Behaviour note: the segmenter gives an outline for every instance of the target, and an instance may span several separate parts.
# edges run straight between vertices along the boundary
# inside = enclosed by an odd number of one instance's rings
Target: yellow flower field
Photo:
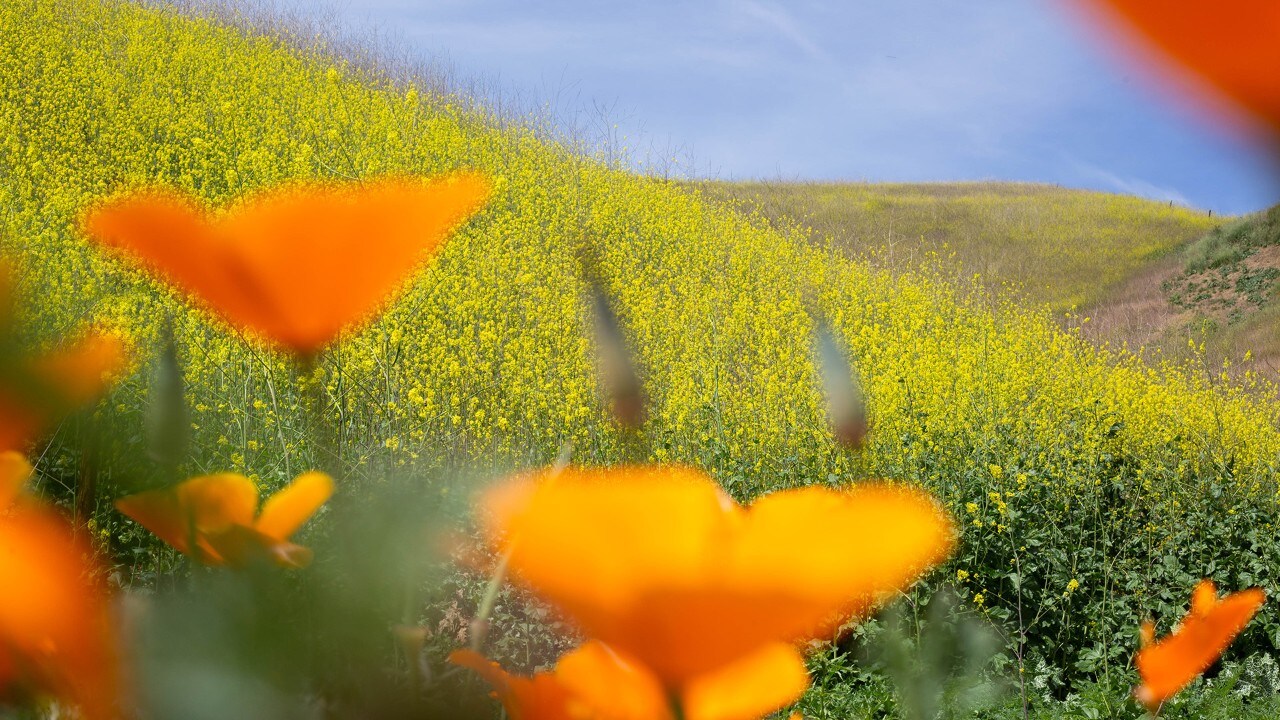
[[[1056,325],[1045,311],[994,298],[975,304],[935,273],[887,273],[810,240],[802,227],[777,227],[701,196],[698,189],[610,167],[510,118],[492,119],[468,102],[363,70],[318,46],[306,50],[204,19],[112,0],[62,0],[0,5],[0,252],[17,263],[24,336],[51,341],[91,322],[117,329],[140,349],[139,369],[98,406],[97,416],[125,427],[144,426],[164,318],[173,318],[193,448],[181,465],[186,476],[228,472],[246,475],[268,493],[321,463],[307,433],[309,397],[321,396],[343,461],[370,482],[394,467],[453,492],[438,470],[466,463],[499,470],[547,465],[566,446],[584,464],[683,463],[705,470],[740,502],[779,488],[883,478],[922,485],[949,507],[963,532],[957,554],[934,584],[953,582],[977,613],[1026,633],[1048,664],[1086,675],[1126,666],[1116,651],[1150,603],[1171,611],[1212,560],[1222,585],[1262,584],[1275,594],[1280,405],[1267,393],[1184,367],[1150,367],[1128,355],[1101,351]],[[399,173],[434,176],[468,169],[491,177],[491,199],[406,286],[385,314],[304,366],[256,338],[246,346],[235,331],[85,238],[80,221],[87,209],[127,191],[169,187],[218,209],[250,192],[293,180],[352,180]],[[639,438],[614,427],[598,394],[586,286],[578,259],[590,253],[635,354],[651,407]],[[871,431],[861,453],[839,448],[828,429],[812,352],[813,309],[832,319],[865,387]],[[1276,652],[1280,639],[1275,608],[1265,606],[1245,651]],[[101,444],[100,456],[127,466],[143,455],[142,440],[126,435]],[[70,442],[53,441],[44,460],[52,477],[75,465]],[[131,490],[124,474],[104,480],[103,493]]]

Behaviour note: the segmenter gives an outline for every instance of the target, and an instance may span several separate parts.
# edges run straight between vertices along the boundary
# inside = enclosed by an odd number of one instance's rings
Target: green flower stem
[[[513,539],[507,550],[501,557],[487,586],[476,615],[471,624],[470,646],[473,651],[480,652],[487,635],[488,620],[496,603],[498,594],[505,581],[510,559],[517,541]],[[572,453],[572,444],[566,441],[545,481],[553,480],[567,467]]]

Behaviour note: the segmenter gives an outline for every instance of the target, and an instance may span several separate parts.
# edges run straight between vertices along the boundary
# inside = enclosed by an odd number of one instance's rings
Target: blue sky
[[[336,6],[339,22],[357,32],[372,26],[398,40],[415,56],[452,65],[452,73],[498,87],[527,106],[547,106],[594,137],[615,132],[639,159],[661,165],[674,156],[679,174],[732,179],[915,181],[991,179],[1033,181],[1135,194],[1230,214],[1258,210],[1280,200],[1280,188],[1267,152],[1159,87],[1150,72],[1124,63],[1057,0],[883,0],[876,2],[737,0],[618,2],[487,0],[355,0]]]

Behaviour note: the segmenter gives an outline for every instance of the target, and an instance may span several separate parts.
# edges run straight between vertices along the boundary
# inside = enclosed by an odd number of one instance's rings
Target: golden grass
[[[1086,306],[1105,297],[1108,291],[1142,270],[1147,263],[1202,236],[1221,220],[1199,211],[1131,197],[1040,184],[987,182],[904,184],[857,183],[715,182],[704,185],[707,196],[741,204],[774,222],[795,221],[812,229],[812,238],[900,273],[930,263],[962,283],[973,281],[990,292],[1016,288],[1031,302],[1048,304],[1055,312]]]

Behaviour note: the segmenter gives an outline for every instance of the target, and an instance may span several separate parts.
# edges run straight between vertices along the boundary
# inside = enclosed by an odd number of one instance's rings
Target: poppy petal
[[[204,539],[219,557],[229,565],[235,567],[246,567],[257,561],[267,561],[283,567],[299,569],[309,565],[313,558],[313,552],[308,548],[271,537],[252,528],[240,525],[232,525],[223,530],[205,534]]]
[[[255,485],[243,476],[228,473],[192,478],[174,487],[148,491],[117,499],[115,504],[118,510],[138,522],[179,551],[190,554],[189,539],[195,537],[206,562],[220,563],[223,559],[207,541],[208,534],[224,531],[235,525],[252,525],[258,497]]]
[[[279,541],[285,541],[326,502],[335,490],[333,480],[326,474],[319,472],[308,472],[299,476],[289,485],[267,499],[254,525],[255,530]]]
[[[147,269],[215,306],[219,312],[236,316],[252,312],[252,299],[233,293],[223,297],[219,289],[236,286],[238,279],[230,267],[228,248],[216,236],[201,210],[191,201],[175,193],[153,190],[120,197],[91,209],[83,218],[82,227],[90,238],[105,246],[123,251],[142,260]]]
[[[577,614],[594,615],[603,610],[620,610],[651,584],[696,584],[705,574],[715,540],[726,539],[726,514],[741,514],[741,509],[699,471],[685,468],[628,467],[609,470],[567,468],[550,482],[540,482],[547,476],[526,476],[490,489],[484,497],[482,522],[503,551],[512,552],[511,565],[528,583]]]
[[[88,333],[77,342],[35,359],[19,370],[20,378],[6,377],[6,387],[0,387],[0,449],[17,449],[26,445],[49,424],[49,420],[95,398],[125,366],[127,359],[124,343],[118,336],[105,333]]]
[[[774,493],[745,510],[731,501],[710,478],[693,469],[632,467],[605,470],[570,468],[542,483],[535,477],[520,478],[489,491],[484,498],[486,533],[501,550],[509,553],[513,576],[556,604],[580,624],[586,633],[647,664],[670,688],[721,667],[770,643],[811,637],[847,614],[864,612],[885,595],[901,589],[950,552],[954,542],[952,525],[927,493],[873,484],[846,492],[812,488]]]
[[[558,681],[581,703],[596,710],[596,716],[607,717],[611,720],[664,720],[672,717],[668,698],[660,681],[652,672],[638,662],[623,656],[601,642],[591,641],[564,656],[557,663],[554,674]]]
[[[12,449],[25,447],[39,432],[43,424],[40,418],[21,400],[12,396],[14,394],[0,387],[0,448]]]
[[[954,529],[942,508],[927,493],[911,487],[866,483],[843,492],[817,487],[772,493],[756,501],[750,508],[749,522],[734,558],[736,580],[748,588],[764,580],[772,587],[789,587],[805,600],[807,617],[801,617],[799,607],[787,617],[797,623],[819,623],[826,608],[839,608],[844,615],[859,615],[908,585],[934,565],[949,556],[955,544]],[[811,632],[815,627],[798,627],[791,632]],[[801,538],[806,551],[802,553],[794,551]]]
[[[181,483],[174,488],[182,508],[194,520],[195,526],[201,533],[215,533],[235,525],[252,526],[258,503],[258,492],[254,483],[242,475],[231,473],[222,473],[192,478]]]
[[[477,173],[461,173],[424,183],[414,178],[391,177],[354,186],[307,186],[268,193],[242,204],[219,221],[216,231],[236,246],[245,274],[259,286],[261,306],[274,309],[277,317],[243,318],[247,325],[273,324],[255,328],[300,351],[315,350],[330,341],[345,326],[366,317],[386,301],[416,265],[426,259],[456,225],[480,208],[490,192],[489,181]]]
[[[32,473],[32,467],[24,455],[15,451],[7,451],[0,454],[0,514],[4,513],[16,500]]]
[[[140,524],[169,545],[184,553],[189,551],[188,542],[191,532],[188,516],[180,505],[176,495],[170,488],[139,493],[117,499],[114,504],[119,511]]]
[[[124,341],[116,334],[95,332],[86,335],[77,342],[59,350],[37,361],[37,372],[51,387],[56,388],[60,396],[58,400],[70,406],[85,404],[97,397],[123,368],[128,360]]]
[[[1160,0],[1095,0],[1094,4],[1102,6],[1160,51],[1259,119],[1280,131],[1280,76],[1275,70],[1280,64],[1280,5],[1270,0],[1230,0],[1213,3],[1172,3]]]
[[[92,563],[93,551],[74,539],[71,528],[63,518],[42,508],[25,508],[0,519],[0,587],[22,589],[18,592],[0,593],[0,657],[0,681],[21,669],[25,679],[41,683],[46,689],[78,703],[85,718],[96,720],[117,717],[118,665],[111,638],[106,597],[92,579],[99,572]]]
[[[501,695],[505,693],[509,684],[510,675],[496,662],[471,649],[464,648],[452,651],[446,659],[449,663],[470,669],[479,675]]]
[[[1213,585],[1204,580],[1193,593],[1193,608],[1176,631],[1156,643],[1139,649],[1134,661],[1143,683],[1134,691],[1137,699],[1149,708],[1155,708],[1191,682],[1214,662],[1244,628],[1266,599],[1262,589],[1253,588],[1232,594],[1219,601],[1213,598],[1213,606],[1206,608],[1205,590]]]
[[[1198,616],[1207,616],[1218,604],[1217,589],[1212,580],[1204,579],[1197,584],[1192,593],[1190,610],[1191,614]]]
[[[749,720],[762,717],[795,701],[803,694],[809,683],[809,677],[803,659],[794,646],[784,643],[775,643],[718,670],[695,678],[685,686],[683,693],[684,717],[688,720]]]
[[[469,649],[455,650],[448,658],[449,662],[475,671],[494,688],[494,694],[506,709],[512,720],[579,720],[592,717],[578,712],[570,693],[552,673],[540,673],[531,678],[512,675],[503,670],[498,664]]]
[[[234,326],[264,336],[300,354],[312,354],[331,342],[342,329],[371,315],[458,224],[479,209],[491,191],[487,178],[475,173],[460,173],[424,183],[416,178],[391,177],[355,185],[303,184],[274,189],[246,198],[213,219],[173,194],[145,193],[120,199],[88,213],[83,224],[87,234],[102,244],[129,252]]]

